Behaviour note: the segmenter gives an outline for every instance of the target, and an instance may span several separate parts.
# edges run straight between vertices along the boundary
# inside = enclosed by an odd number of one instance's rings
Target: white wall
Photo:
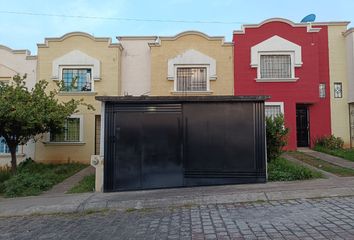
[[[5,46],[0,45],[0,80],[11,80],[14,75],[18,74],[22,75],[27,74],[26,85],[29,89],[33,88],[36,82],[36,78],[37,56],[31,56],[29,50],[13,50]],[[35,148],[34,143],[31,141],[25,145],[19,147],[18,154],[18,162],[19,162],[28,157],[34,158],[34,154]],[[1,154],[0,159],[0,166],[9,165],[11,159],[9,154]]]
[[[122,95],[131,95],[136,96],[145,95],[149,95],[151,90],[151,67],[150,48],[148,44],[155,42],[155,37],[140,38],[128,37],[117,37],[123,47],[121,66],[122,82]]]

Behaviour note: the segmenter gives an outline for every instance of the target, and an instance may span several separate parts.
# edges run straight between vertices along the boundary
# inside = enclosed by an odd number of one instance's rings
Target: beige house
[[[332,134],[343,139],[346,147],[350,147],[351,144],[350,139],[349,111],[348,104],[349,88],[348,90],[347,64],[346,53],[347,51],[345,38],[343,34],[346,30],[349,22],[331,22],[326,24],[328,27],[328,36],[329,60],[330,80],[331,114],[331,124]]]
[[[38,57],[37,80],[44,79],[49,81],[48,89],[55,89],[57,81],[63,81],[65,88],[59,95],[59,100],[66,101],[72,99],[83,99],[85,103],[93,105],[96,111],[88,110],[85,106],[80,106],[79,111],[66,120],[65,125],[65,131],[61,134],[46,134],[40,142],[36,143],[35,156],[35,161],[56,162],[68,162],[70,161],[88,163],[90,162],[90,156],[100,152],[101,106],[100,102],[95,100],[96,95],[104,96],[107,95],[119,95],[121,91],[120,82],[120,70],[121,54],[122,48],[120,44],[112,43],[110,38],[98,38],[86,33],[78,32],[72,32],[58,38],[46,38],[44,44],[38,44]]]
[[[151,50],[151,91],[150,95],[155,96],[180,95],[233,95],[234,90],[233,71],[233,44],[224,42],[224,37],[211,37],[203,33],[194,31],[186,31],[172,37],[160,37],[153,43],[149,43]]]
[[[35,85],[36,79],[36,73],[37,57],[32,55],[29,50],[13,50],[5,46],[0,45],[0,82],[10,83],[14,75],[18,74],[22,75],[27,74],[26,83],[27,88],[31,89]],[[18,151],[17,149],[18,154],[17,158],[19,162],[29,157],[34,158],[34,142],[29,142],[23,146],[19,146]],[[8,148],[4,142],[3,143],[0,136],[0,167],[6,165],[10,165],[10,159],[11,159]]]
[[[350,135],[350,139],[351,147],[354,147],[354,28],[351,28],[346,31],[345,31],[343,35],[345,39],[346,55],[347,64],[346,75],[347,73],[348,86],[347,90],[348,92],[348,96],[347,100],[349,105],[349,121]]]

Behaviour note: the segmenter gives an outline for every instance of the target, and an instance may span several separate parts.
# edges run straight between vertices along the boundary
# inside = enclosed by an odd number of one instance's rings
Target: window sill
[[[9,153],[0,153],[0,158],[7,158],[11,157],[11,154]],[[16,154],[17,157],[23,157],[26,155],[22,153],[23,154]]]
[[[43,142],[44,145],[53,146],[68,146],[66,145],[73,146],[80,146],[85,145],[85,142]]]
[[[256,82],[298,82],[296,81],[300,78],[282,78],[278,79],[266,78],[256,78],[256,80],[255,78]]]
[[[62,96],[80,96],[84,95],[89,96],[93,96],[97,95],[97,92],[81,91],[83,92],[61,92],[57,95]]]
[[[189,95],[209,95],[213,94],[213,91],[185,91],[187,92],[179,91],[171,91],[171,94],[174,95],[182,96]]]

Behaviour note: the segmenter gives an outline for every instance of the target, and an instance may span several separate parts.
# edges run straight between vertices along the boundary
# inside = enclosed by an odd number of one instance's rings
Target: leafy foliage
[[[268,164],[268,180],[271,181],[285,181],[304,180],[323,177],[321,176],[323,175],[319,172],[311,170],[310,169],[295,163],[290,162],[285,159],[281,158],[277,158],[273,160]]]
[[[90,174],[92,175],[86,176],[75,186],[68,191],[68,193],[80,193],[89,192],[93,192],[95,188],[95,174]]]
[[[343,149],[344,141],[339,137],[335,137],[334,135],[331,135],[327,136],[323,136],[316,139],[315,140],[315,146],[319,146],[330,150]]]
[[[279,116],[271,117],[266,117],[266,128],[267,150],[267,161],[270,162],[278,157],[279,157],[282,152],[283,147],[287,144],[287,135],[289,131],[289,129],[284,126],[284,120],[283,115],[277,115]]]
[[[84,103],[83,99],[77,100],[72,99],[66,102],[60,102],[56,97],[62,87],[63,83],[58,82],[58,88],[51,91],[47,91],[48,82],[44,80],[37,82],[33,89],[29,90],[25,85],[26,75],[22,77],[18,75],[15,75],[12,82],[8,84],[0,82],[0,134],[5,140],[10,150],[12,159],[11,161],[12,171],[16,172],[16,149],[18,145],[24,144],[32,139],[36,141],[41,137],[43,133],[50,132],[60,132],[63,128],[64,120],[74,113],[79,105],[84,105],[93,110],[93,107]]]
[[[11,197],[26,196],[37,195],[44,191],[49,190],[51,187],[77,172],[87,166],[85,165],[76,163],[66,164],[57,164],[59,165],[49,164],[37,163],[30,159],[28,159],[19,165],[17,173],[11,177],[11,178],[4,182],[4,193],[5,197]]]

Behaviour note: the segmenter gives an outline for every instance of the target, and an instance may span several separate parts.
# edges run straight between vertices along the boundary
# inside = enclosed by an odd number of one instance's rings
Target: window
[[[81,118],[77,117],[73,117],[66,119],[64,125],[64,129],[59,133],[54,134],[50,134],[50,141],[53,142],[80,142],[81,140]]]
[[[319,97],[321,98],[325,98],[326,96],[326,87],[325,83],[320,83],[319,86]]]
[[[291,56],[289,55],[261,55],[260,58],[260,78],[262,79],[266,78],[267,79],[288,79],[292,77],[291,64]]]
[[[302,59],[301,46],[298,45],[286,39],[280,37],[275,35],[251,47],[251,68],[257,68],[257,75],[255,79],[258,82],[295,82],[299,79],[296,75],[295,69],[302,66]]]
[[[207,68],[205,67],[178,67],[177,70],[177,75],[176,90],[181,92],[188,91],[207,91]]]
[[[281,114],[284,114],[284,103],[282,102],[266,102],[265,105],[265,116],[268,117],[273,117],[277,116]]]
[[[92,87],[91,69],[68,69],[64,68],[62,71],[62,79],[64,84],[64,88],[63,91],[71,92],[90,91],[91,91]]]
[[[10,151],[6,143],[4,138],[2,137],[0,137],[0,154],[9,154],[10,152]],[[16,149],[16,152],[18,152],[18,146]]]
[[[0,137],[0,154],[3,153],[10,153],[9,149],[6,143],[4,138],[2,137]]]
[[[334,83],[334,98],[342,98],[342,83],[338,82]]]

